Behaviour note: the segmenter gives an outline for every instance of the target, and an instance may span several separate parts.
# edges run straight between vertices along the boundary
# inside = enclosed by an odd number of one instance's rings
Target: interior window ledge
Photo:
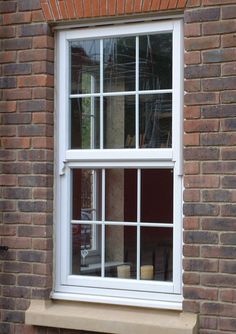
[[[41,326],[90,331],[114,334],[155,334],[197,334],[198,324],[197,315],[191,313],[166,310],[141,308],[116,305],[101,304],[78,302],[73,302],[49,300],[32,300],[29,308],[26,312],[26,324]]]

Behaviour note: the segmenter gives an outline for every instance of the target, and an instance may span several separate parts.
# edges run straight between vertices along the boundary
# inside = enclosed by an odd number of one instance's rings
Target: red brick
[[[199,22],[214,21],[219,20],[220,16],[220,8],[201,8],[199,9],[187,10],[185,13],[185,22],[189,23],[190,22]]]
[[[236,290],[228,289],[224,289],[220,291],[220,300],[223,301],[232,303],[236,303]]]
[[[9,113],[7,112],[15,112],[16,110],[16,101],[0,101],[0,109],[1,113],[5,112]]]
[[[144,0],[142,6],[142,12],[146,12],[150,11],[151,3],[151,1],[149,0]],[[130,8],[129,12],[130,12],[133,10]],[[126,5],[128,1],[126,0]]]
[[[141,11],[142,1],[140,0],[135,0],[134,3],[134,12],[139,12]],[[154,10],[157,9],[152,7],[155,6],[155,3],[160,3],[160,0],[153,0],[151,10]],[[119,0],[117,0],[117,5],[118,7]]]
[[[222,7],[222,19],[229,19],[236,18],[236,6],[234,5],[235,6],[226,6]],[[235,2],[233,3],[235,4]]]
[[[55,19],[58,20],[61,18],[60,15],[59,10],[57,5],[57,1],[55,0],[50,0],[50,7],[52,12]]]
[[[210,64],[208,65],[195,65],[189,66],[185,68],[185,78],[188,79],[206,78],[213,77],[219,77],[221,73],[221,69],[220,65],[216,64]]]
[[[236,133],[231,134],[229,133],[225,133],[221,132],[223,133],[211,133],[201,134],[201,144],[205,146],[210,146],[208,145],[217,146],[221,146],[234,145],[236,141]]]
[[[117,1],[115,0],[109,0],[108,5],[108,12],[110,16],[115,15],[116,13],[116,7]]]
[[[41,4],[44,15],[46,20],[50,21],[54,19],[53,12],[52,14],[51,8],[47,2],[47,0],[43,0],[43,1],[41,0]]]
[[[98,17],[100,14],[100,0],[93,0],[92,2],[93,16]]]
[[[0,13],[5,13],[14,12],[16,11],[16,7],[17,5],[16,1],[2,1],[0,4]]]
[[[120,15],[120,14],[124,14],[125,6],[125,0],[118,0],[117,3],[117,14]]]
[[[185,47],[187,51],[192,51],[217,48],[220,46],[220,37],[218,36],[212,36],[209,40],[209,37],[198,37],[189,39],[185,39]]]
[[[17,179],[16,175],[2,175],[4,174],[0,175],[0,185],[5,186],[15,186],[17,183]]]
[[[168,9],[176,9],[178,1],[179,0],[170,0],[168,5]]]
[[[201,83],[200,79],[192,79],[194,80],[187,79],[189,80],[185,80],[184,84],[184,88],[186,92],[193,92],[200,91],[201,89]]]
[[[85,17],[87,18],[92,16],[92,13],[91,4],[90,0],[85,1],[83,2],[84,6],[84,17]]]
[[[10,25],[22,23],[27,23],[31,22],[31,16],[32,16],[31,12],[25,12],[23,13],[18,13],[4,14],[3,17],[3,24],[6,25]]]
[[[10,236],[12,237],[5,237],[4,240],[4,244],[10,248],[15,249],[26,249],[31,247],[31,238],[24,238],[14,237]]]
[[[193,106],[189,107],[185,106],[184,109],[184,117],[187,119],[196,119],[200,118],[201,112],[200,107],[198,106]]]
[[[235,75],[236,75],[236,62],[229,62],[231,63],[222,64],[222,75],[226,76]]]
[[[35,112],[33,115],[32,120],[33,124],[53,124],[53,114],[51,114],[44,112]]]
[[[234,89],[236,86],[236,77],[229,77],[225,78],[221,78],[207,79],[202,80],[202,87],[203,91],[217,91]]]
[[[205,6],[212,6],[216,5],[229,4],[233,4],[231,3],[235,4],[235,0],[202,0],[202,5]]]
[[[54,145],[54,143],[53,138],[41,138],[35,137],[37,138],[32,138],[32,148],[41,149],[53,149]]]
[[[236,332],[236,319],[222,318],[222,316],[219,320],[219,329],[222,330]],[[227,314],[226,315],[227,317]]]
[[[218,120],[212,120],[214,119],[209,120],[205,119],[205,120],[200,119],[198,120],[185,120],[184,125],[184,129],[187,133],[190,132],[190,133],[195,132],[215,132],[219,131],[219,126],[220,124]]]
[[[184,300],[183,303],[183,310],[187,312],[198,313],[199,311],[199,307],[200,309],[199,303],[198,301]]]
[[[184,217],[183,223],[185,231],[186,230],[198,230],[200,225],[199,224],[199,218],[197,217]]]
[[[185,176],[184,181],[185,187],[188,188],[218,188],[220,184],[220,180],[219,176],[215,175],[206,175],[208,176],[200,175],[192,175],[190,176]]]
[[[184,62],[186,65],[199,64],[201,60],[201,56],[200,51],[193,51],[191,52],[185,52],[184,57]]]
[[[214,259],[185,259],[184,262],[184,266],[185,270],[192,272],[212,272],[214,273],[218,271],[218,260]]]
[[[187,175],[191,175],[198,174],[200,170],[200,166],[199,162],[193,161],[195,162],[185,162],[184,165],[184,174]]]
[[[200,200],[200,191],[195,189],[185,189],[183,194],[183,198],[185,202],[199,202]]]
[[[200,141],[200,137],[198,133],[191,133],[189,134],[184,134],[184,146],[199,146]]]
[[[199,273],[195,273],[185,272],[183,275],[183,283],[187,285],[199,285],[200,281],[200,277]]]
[[[40,10],[36,10],[38,11],[33,11],[32,14],[32,22],[40,22],[44,21],[44,19],[43,12]]]
[[[229,90],[230,91],[225,91],[221,92],[220,98],[221,96],[221,102],[224,103],[236,103],[236,89],[235,91],[231,91]]]
[[[222,45],[224,47],[235,47],[236,45],[236,37],[235,32],[234,34],[230,34],[224,35],[221,37]]]
[[[59,0],[58,3],[59,10],[63,19],[68,19],[69,17],[68,15],[66,6],[64,0],[59,1],[61,0]]]
[[[73,0],[67,0],[66,3],[67,11],[69,18],[75,18],[76,16],[75,8],[74,5]],[[89,1],[90,0],[86,1],[89,2]]]
[[[9,38],[17,36],[16,35],[16,30],[15,26],[1,26],[0,29],[0,37],[1,39],[5,38]]]
[[[204,245],[203,247],[202,245],[201,253],[202,257],[209,258],[215,258],[234,259],[235,257],[236,251],[235,247],[227,246],[217,246],[212,245],[210,246]],[[227,283],[225,282],[226,285],[222,285],[227,287]],[[221,277],[222,281],[224,278],[225,277]],[[235,278],[236,280],[236,277]]]
[[[84,17],[83,6],[83,0],[74,0],[74,4],[76,12],[76,17],[79,18]]]
[[[3,51],[5,52],[0,52],[0,63],[11,63],[16,61],[16,51]]]
[[[41,50],[30,50],[20,51],[19,54],[19,61],[22,62],[41,61],[47,60],[49,61],[53,61],[54,59],[54,54],[53,50],[39,49]]]
[[[201,24],[199,23],[193,23],[191,24],[186,24],[184,27],[184,35],[187,37],[196,37],[201,35]],[[187,39],[186,41],[188,43],[189,43]]]
[[[195,299],[193,300],[202,299],[213,300],[217,300],[218,294],[218,290],[214,288],[209,289],[211,288],[193,287],[184,287],[184,298],[189,299]]]
[[[9,138],[5,139],[2,139],[3,146],[8,149],[15,149],[22,148],[27,149],[25,148],[30,148],[30,138]]]
[[[210,147],[199,147],[201,148],[196,147],[192,147],[190,148],[185,148],[184,152],[184,156],[186,160],[198,161],[211,160],[218,160],[219,158],[219,150],[218,148]]]
[[[196,92],[198,93],[189,93],[185,95],[185,104],[190,106],[191,105],[198,105],[217,104],[219,101],[219,94],[214,92],[215,93],[202,93]]]
[[[232,61],[236,60],[236,49],[234,48],[226,48],[228,49],[213,50],[203,51],[202,55],[203,63],[215,63]]]
[[[38,49],[48,48],[53,49],[54,47],[54,38],[50,36],[37,36],[33,37],[33,48],[40,48]]]
[[[234,20],[229,20],[225,21],[221,21],[213,22],[203,23],[203,34],[206,35],[212,35],[230,33],[234,33],[236,30],[236,21]]]
[[[186,6],[187,0],[178,0],[178,3],[177,8],[180,8],[178,9],[183,8]]]
[[[198,245],[191,245],[187,244],[189,245],[184,245],[183,248],[183,255],[186,257],[195,257],[195,258],[200,256],[200,246]]]
[[[53,79],[51,76],[47,75],[34,75],[36,76],[30,75],[32,76],[22,76],[18,78],[18,87],[37,87],[44,86],[42,87],[49,86],[53,87],[54,84]]]
[[[159,10],[166,10],[168,8],[169,0],[161,0],[161,1],[160,5]]]
[[[230,191],[219,189],[215,190],[203,190],[202,193],[202,198],[203,202],[226,202],[231,201],[231,198],[232,196]]]
[[[206,317],[201,316],[200,321],[200,327],[205,329],[209,329],[216,330],[218,326],[218,318],[216,317]]]

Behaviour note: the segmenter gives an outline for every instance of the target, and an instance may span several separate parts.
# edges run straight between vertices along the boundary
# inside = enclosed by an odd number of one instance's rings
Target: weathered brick
[[[216,274],[216,272],[213,276],[213,274],[204,275],[202,278],[201,283],[206,286],[223,287],[235,287],[236,279],[235,275],[220,274]],[[231,313],[227,309],[227,312],[229,317]],[[224,306],[226,305],[221,305]],[[226,313],[225,314],[226,316]]]
[[[3,309],[15,309],[15,299],[11,298],[5,298],[0,297],[0,308]]]
[[[221,213],[223,217],[234,217],[236,214],[236,205],[234,204],[224,204],[226,205],[222,205]],[[231,186],[232,189],[235,186]]]
[[[40,149],[36,150],[23,150],[19,152],[18,156],[19,160],[28,161],[53,161],[54,155],[53,157],[53,152],[48,150],[43,150]]]
[[[222,75],[227,76],[235,75],[236,73],[236,62],[232,62],[228,63],[222,64]]]
[[[52,211],[52,203],[49,201],[42,201],[37,200],[39,201],[19,201],[18,204],[19,211],[24,212],[48,212]]]
[[[33,49],[29,50],[19,51],[19,62],[23,62],[40,61],[53,61],[54,57],[53,50],[41,49]]]
[[[236,30],[236,21],[234,20],[226,20],[228,21],[223,21],[211,22],[203,23],[202,29],[204,35],[212,35],[230,33],[234,33]]]
[[[229,232],[227,233],[222,233],[220,236],[220,240],[222,244],[233,245],[235,245],[236,235],[236,233]]]
[[[17,131],[15,130],[17,130],[16,126],[7,125],[4,125],[0,126],[0,132],[3,138],[4,137],[15,137],[17,135]]]
[[[49,35],[50,33],[50,29],[47,23],[35,23],[37,24],[26,25],[22,25],[21,27],[20,36],[30,36],[45,35]]]
[[[1,1],[0,6],[0,13],[6,13],[15,12],[16,10],[17,5],[16,1]]]
[[[32,197],[32,190],[28,188],[24,188],[22,187],[18,188],[14,187],[15,188],[5,188],[3,191],[3,197],[7,199],[28,199]]]
[[[219,156],[219,150],[220,149],[211,147],[203,148],[194,147],[190,148],[185,148],[184,152],[184,156],[185,160],[193,160],[197,161],[212,160],[218,160]]]
[[[186,257],[199,257],[200,253],[200,246],[198,245],[191,245],[187,244],[189,245],[184,245],[183,248],[183,255]]]
[[[202,193],[202,200],[205,202],[230,202],[232,197],[232,196],[231,192],[227,190],[218,189],[216,190],[203,190]]]
[[[33,114],[33,118],[32,120],[34,124],[53,124],[54,119],[53,118],[53,114],[48,112],[36,112]],[[47,104],[47,109],[50,109],[52,107],[52,103],[50,104],[49,100]]]
[[[211,120],[213,119],[208,120],[204,119],[205,120],[186,120],[184,123],[184,130],[187,132],[215,132],[219,130],[219,125],[220,125],[218,120]]]
[[[40,22],[44,21],[44,16],[42,11],[40,10],[36,10],[32,12],[32,22]]]
[[[0,89],[9,88],[16,88],[16,78],[12,77],[1,77],[0,80]]]
[[[218,318],[216,317],[201,316],[200,319],[200,328],[207,329],[216,330],[218,326]]]
[[[187,285],[198,285],[200,282],[200,277],[199,273],[193,272],[195,273],[188,272],[184,272],[183,275],[183,283]]]
[[[32,46],[32,39],[30,38],[17,38],[13,39],[8,39],[3,41],[3,46],[5,50],[21,50],[30,49]],[[26,52],[25,50],[24,52]]]
[[[199,133],[187,133],[189,134],[184,134],[184,146],[199,146],[200,142],[200,137]]]
[[[27,162],[25,163],[20,163],[14,162],[16,163],[3,163],[2,166],[2,172],[8,174],[27,174],[32,172],[31,164]]]
[[[18,259],[19,261],[28,262],[47,262],[47,253],[44,251],[39,251],[33,250],[35,251],[29,250],[20,251],[22,250],[18,251]]]
[[[218,188],[220,184],[220,180],[219,176],[215,175],[210,175],[212,176],[206,175],[208,176],[202,175],[192,175],[190,176],[185,176],[184,180],[184,184],[186,188]]]
[[[201,89],[201,83],[200,79],[195,79],[193,80],[185,80],[184,85],[184,87],[185,91],[189,92],[193,92],[200,91]]]
[[[185,99],[184,100],[186,105],[206,105],[217,104],[219,101],[219,94],[214,92],[200,92],[202,93],[197,92],[195,93],[189,93],[185,95]]]
[[[32,269],[32,265],[28,263],[19,262],[15,262],[11,261],[12,262],[4,262],[3,268],[5,273],[31,273]],[[18,247],[13,247],[16,248]],[[26,246],[25,248],[27,248]]]
[[[51,76],[47,75],[33,75],[29,76],[20,76],[18,79],[18,87],[39,87],[44,86],[42,87],[49,86],[53,86],[53,80]]]
[[[222,318],[222,316],[219,320],[219,329],[222,330],[227,331],[236,332],[236,319]]]
[[[218,260],[212,259],[185,259],[184,262],[184,268],[186,271],[195,272],[217,272],[218,270]]]
[[[236,188],[236,176],[224,176],[222,179],[222,184],[223,188],[234,189]]]
[[[215,232],[197,231],[185,231],[184,236],[184,241],[185,243],[196,244],[194,243],[201,244],[214,244],[218,243],[218,234]]]
[[[197,22],[214,21],[219,19],[220,15],[220,8],[200,8],[202,9],[187,10],[185,14],[185,22],[188,23],[193,22]]]
[[[184,206],[184,215],[189,216],[217,216],[219,213],[219,207],[220,206],[211,204],[203,203],[198,204],[196,203],[185,203]]]
[[[54,142],[52,137],[43,138],[39,137],[36,137],[32,138],[32,148],[41,149],[53,149],[54,145]]]
[[[185,106],[184,109],[184,117],[187,119],[195,119],[200,118],[201,112],[201,110],[199,106]]]
[[[0,200],[0,211],[3,212],[15,211],[16,209],[16,205],[14,201],[4,200]]]
[[[214,63],[227,62],[236,60],[236,52],[235,48],[229,48],[225,49],[211,50],[203,51],[202,54],[203,63]]]
[[[26,124],[31,122],[31,115],[26,113],[17,114],[13,113],[7,114],[7,113],[2,116],[2,124]]]
[[[200,191],[195,189],[185,189],[183,194],[183,198],[185,202],[199,202],[200,200]]]
[[[218,292],[218,290],[214,288],[208,288],[188,287],[184,287],[184,298],[191,299],[202,299],[213,300],[217,300]]]
[[[201,145],[208,146],[221,146],[234,145],[236,142],[236,133],[232,134],[226,133],[203,133],[205,134],[201,134],[201,141],[200,139]]]
[[[42,111],[46,109],[47,102],[44,100],[32,100],[28,101],[18,101],[17,105],[18,109],[20,112],[24,112],[29,111],[29,112]]]
[[[16,228],[15,226],[11,226],[3,224],[1,224],[0,227],[0,232],[1,236],[12,236],[16,235]]]
[[[32,69],[32,65],[30,64],[8,64],[3,66],[3,74],[6,75],[15,75],[30,74]]]
[[[31,0],[30,2],[27,0],[18,0],[18,5],[19,11],[29,11],[27,10],[31,11],[34,10],[41,9],[41,7],[40,0]]]
[[[11,63],[15,61],[16,61],[16,51],[2,51],[4,52],[0,52],[0,63]]]
[[[14,274],[4,273],[0,273],[0,280],[2,285],[15,285],[16,281],[16,276]]]
[[[199,313],[200,306],[199,305],[199,301],[185,300],[183,302],[183,310],[187,312],[198,313]]]
[[[30,298],[30,289],[28,288],[21,287],[17,286],[13,286],[9,287],[8,286],[4,286],[3,289],[3,296],[19,298]]]
[[[3,17],[3,24],[8,25],[14,24],[29,23],[31,22],[31,14],[30,12],[26,13],[22,13],[16,12],[17,13],[4,14]]]
[[[7,149],[18,149],[16,148],[23,149],[30,148],[30,139],[28,138],[6,138],[2,140],[3,146]]]
[[[201,24],[197,22],[197,23],[186,24],[184,27],[184,33],[185,37],[196,37],[201,35]]]
[[[221,99],[222,103],[236,103],[236,91],[225,91],[221,92]]]
[[[18,278],[18,284],[19,286],[34,287],[45,287],[47,284],[47,279],[45,276],[35,275],[19,275]]]
[[[206,79],[202,80],[202,89],[205,91],[214,91],[227,90],[234,89],[236,85],[236,77],[228,77],[226,78],[222,78]]]
[[[1,26],[0,29],[0,38],[2,39],[6,38],[10,38],[15,37],[16,33],[16,28],[13,26]]]
[[[36,62],[32,64],[32,73],[37,74],[49,74],[53,75],[54,73],[54,67],[53,63],[43,61],[45,62]],[[51,86],[53,86],[53,83],[51,79]]]
[[[209,37],[194,37],[196,38],[185,39],[185,49],[188,51],[194,51],[207,49],[211,49],[218,48],[220,45],[220,36],[212,36],[209,40]]]
[[[202,117],[205,118],[221,118],[234,117],[235,115],[235,111],[236,105],[226,105],[220,104],[222,105],[208,106],[203,106],[201,112]]]
[[[0,174],[0,185],[5,186],[15,186],[17,182],[17,180],[16,175],[6,175],[2,174],[1,176]]]
[[[235,174],[236,162],[234,161],[216,161],[212,162],[203,162],[202,167],[202,172],[205,174]]]
[[[211,258],[218,258],[233,259],[235,258],[236,250],[236,248],[235,247],[225,246],[211,246],[203,245],[201,249],[201,253],[202,257]],[[236,280],[236,277],[235,278]]]
[[[16,110],[16,101],[0,101],[0,112],[2,113],[7,112],[7,113],[11,112],[15,112]]]
[[[234,305],[218,303],[206,302],[202,304],[201,311],[204,314],[214,315],[221,316],[229,316],[234,317],[234,313],[236,310],[236,306]]]
[[[222,289],[220,292],[220,300],[222,301],[234,303],[236,302],[236,290],[228,289]]]
[[[33,173],[36,174],[44,174],[51,175],[53,174],[53,170],[54,168],[53,164],[47,163],[34,163],[33,166]]]
[[[21,237],[29,237],[36,238],[51,237],[52,235],[52,227],[50,226],[31,226],[27,225],[29,226],[19,226],[18,229],[18,236]]]
[[[184,230],[198,230],[200,226],[199,222],[199,218],[197,217],[184,217],[184,218],[183,222]]]
[[[26,213],[5,213],[3,216],[3,222],[9,224],[30,224],[32,219],[31,215]]]
[[[236,274],[236,261],[230,260],[221,260],[220,263],[220,272],[224,273],[235,274]],[[233,236],[234,238],[234,243],[232,244],[235,244],[235,235]]]
[[[25,316],[24,312],[13,310],[15,311],[3,311],[2,314],[2,320],[5,322],[20,323],[24,323],[25,317]]]
[[[24,100],[31,99],[32,95],[32,93],[30,89],[22,88],[15,88],[17,89],[4,90],[3,94],[3,98],[6,100],[13,100],[11,101]]]
[[[53,129],[49,125],[45,126],[46,125],[37,125],[31,124],[33,125],[23,125],[18,127],[18,132],[19,136],[23,137],[46,136],[52,136],[53,132],[52,133]]]
[[[42,188],[38,187],[34,189],[33,190],[33,198],[36,199],[51,199],[52,201],[53,197],[53,190],[49,188]]]
[[[226,34],[228,35],[223,35],[221,38],[222,46],[225,47],[235,47],[236,45],[236,35],[234,34]]]
[[[202,65],[194,65],[188,66],[186,67],[184,72],[185,76],[185,78],[189,79],[200,78],[219,77],[221,72],[221,70],[220,65],[216,64],[204,65],[200,64]]]
[[[225,160],[236,160],[236,149],[233,147],[229,147],[231,148],[222,148],[222,152],[221,150],[222,155],[222,159]]]
[[[185,52],[184,57],[184,63],[187,65],[192,65],[199,64],[201,60],[201,56],[200,51],[194,51],[190,52]]]

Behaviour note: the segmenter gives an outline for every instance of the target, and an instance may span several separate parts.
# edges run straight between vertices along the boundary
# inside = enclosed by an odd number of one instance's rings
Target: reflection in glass
[[[104,39],[104,89],[105,92],[116,91],[135,91],[135,37],[119,37],[121,38]]]
[[[142,169],[141,172],[141,222],[162,223],[166,223],[173,224],[173,174],[171,169]]]
[[[140,75],[139,90],[150,90],[167,89],[171,89],[172,85],[172,34],[166,33],[167,34],[146,35],[140,36],[139,41],[139,67]]]
[[[99,72],[100,70],[100,40],[84,40],[80,41],[74,41],[70,43],[71,57],[71,94],[94,93],[99,92],[99,88],[100,76]]]
[[[159,94],[151,95],[147,95],[140,95],[139,109],[140,113],[140,148],[167,148],[172,146],[172,94]]]
[[[131,148],[135,147],[135,96],[117,96],[115,97],[105,97],[104,100],[104,148]]]
[[[101,170],[83,169],[73,169],[72,174],[72,214],[73,220],[81,220],[85,221],[88,220],[99,221],[101,216],[100,208],[101,194]]]
[[[140,261],[141,265],[140,270],[140,279],[147,280],[172,281],[172,275],[173,271],[172,258],[173,236],[173,232],[171,228],[144,227],[141,227],[141,242],[140,240],[141,248]]]
[[[71,149],[88,149],[99,148],[99,130],[100,126],[99,119],[99,112],[100,108],[99,103],[99,98],[91,97],[84,98],[75,98],[71,99]]]
[[[105,277],[117,277],[123,279],[136,279],[136,241],[136,227],[130,226],[106,225],[106,234],[105,257]]]
[[[72,271],[71,269],[73,275],[101,276],[101,228],[99,225],[91,224],[74,224],[71,229],[72,237]]]
[[[136,222],[137,218],[137,170],[133,169],[106,169],[105,180],[105,216],[106,221]]]

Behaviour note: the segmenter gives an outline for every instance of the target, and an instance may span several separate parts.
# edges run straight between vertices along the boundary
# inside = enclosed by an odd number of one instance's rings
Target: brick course
[[[200,334],[232,334],[236,332],[236,260],[236,249],[235,245],[236,231],[235,217],[236,213],[236,120],[236,69],[235,32],[236,4],[235,0],[154,0],[150,1],[144,0],[30,0],[6,1],[0,0],[0,11],[2,18],[0,32],[2,49],[0,53],[1,121],[1,148],[0,153],[1,167],[0,184],[2,188],[0,192],[1,196],[0,233],[1,239],[9,248],[8,252],[1,253],[0,278],[2,286],[0,293],[1,320],[0,334],[44,334],[55,333],[71,334],[71,331],[58,329],[36,328],[24,325],[24,314],[31,298],[48,298],[52,284],[52,257],[53,243],[52,239],[53,165],[53,104],[54,38],[50,23],[95,19],[134,16],[143,13],[160,14],[184,11],[185,52],[184,57],[185,68],[184,147],[184,242],[183,252],[184,256],[184,301],[183,306],[185,311],[199,313]]]

